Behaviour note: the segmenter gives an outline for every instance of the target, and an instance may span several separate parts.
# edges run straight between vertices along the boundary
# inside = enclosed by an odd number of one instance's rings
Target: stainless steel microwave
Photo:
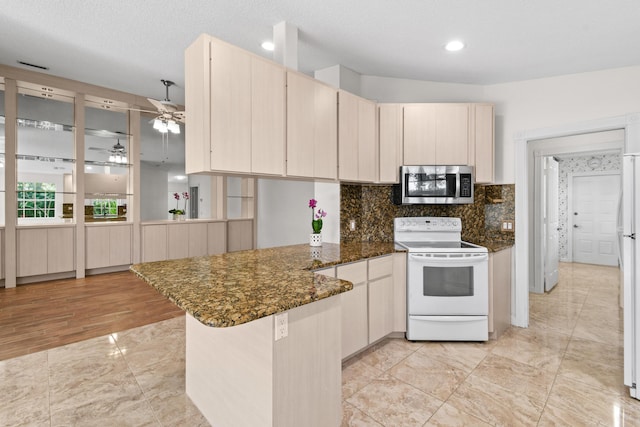
[[[411,204],[468,204],[474,202],[474,182],[473,167],[457,165],[438,166],[433,165],[425,166],[402,166],[400,171],[401,181],[399,187],[400,193],[396,200],[400,198],[400,203],[404,205]]]

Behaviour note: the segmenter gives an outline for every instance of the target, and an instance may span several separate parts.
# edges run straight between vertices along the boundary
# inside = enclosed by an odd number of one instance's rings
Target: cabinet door
[[[358,97],[345,91],[340,91],[338,95],[339,99],[338,111],[339,123],[339,130],[338,143],[339,151],[338,155],[339,161],[339,179],[347,181],[357,181],[359,178],[358,170],[359,166],[359,150],[358,131],[359,127],[358,104]]]
[[[167,246],[167,225],[146,225],[142,227],[142,262],[147,262],[167,260],[168,259]]]
[[[22,277],[36,275],[46,274],[48,270],[47,259],[47,251],[48,247],[47,240],[47,229],[17,229],[17,276]]]
[[[477,104],[473,106],[474,112],[475,145],[474,149],[475,153],[475,159],[471,159],[475,168],[475,181],[479,183],[492,183],[494,180],[494,109],[493,105],[487,104]]]
[[[227,239],[228,237],[227,248],[228,252],[230,252],[253,249],[253,220],[250,219],[246,220],[231,220],[227,222]]]
[[[210,89],[211,97],[210,104],[211,158],[211,170],[242,172],[251,172],[251,57],[247,52],[224,43],[211,41],[211,82]]]
[[[315,85],[314,91],[315,95],[315,119],[313,160],[314,164],[314,178],[337,179],[337,159],[338,155],[337,150],[337,90],[317,82]]]
[[[199,256],[203,256],[207,255],[208,250],[207,223],[189,223],[188,226],[188,256],[191,257]]]
[[[377,159],[378,157],[376,124],[377,126],[376,113],[376,103],[365,99],[358,99],[358,178],[360,181],[374,183],[377,179]]]
[[[490,254],[489,259],[489,280],[490,285],[489,290],[489,331],[493,333],[492,338],[497,339],[511,324],[511,248]]]
[[[167,229],[168,249],[168,259],[180,259],[189,257],[189,224],[184,223],[182,224],[169,224]]]
[[[434,104],[411,104],[405,106],[403,110],[404,124],[403,130],[404,152],[403,165],[428,165],[436,164],[436,108]]]
[[[110,235],[108,227],[85,227],[85,240],[86,268],[88,269],[106,267],[110,265]]]
[[[336,275],[338,278],[352,282],[354,286],[352,290],[341,294],[342,342],[342,357],[343,359],[366,347],[368,343],[368,328],[367,277],[367,260],[350,264],[341,265],[336,268]]]
[[[74,237],[75,233],[75,228],[64,227],[66,228],[52,228],[47,230],[47,273],[67,272],[75,270],[75,241]]]
[[[337,179],[337,91],[309,77],[293,72],[287,72],[287,175],[294,176],[333,179]]]
[[[388,104],[382,104],[378,106],[379,116],[378,120],[379,124],[379,182],[384,183],[399,183],[399,169],[402,164],[402,137],[403,127],[402,108],[400,105]]]
[[[468,155],[469,137],[469,104],[436,104],[436,164],[443,165],[467,165],[469,161]]]
[[[225,253],[227,250],[227,224],[224,222],[218,222],[214,223],[207,223],[207,234],[208,244],[207,246],[208,250],[207,255],[213,255]]]
[[[285,134],[286,108],[285,104],[286,84],[286,73],[284,68],[271,62],[261,60],[253,57],[251,63],[252,95],[251,106],[252,110],[251,155],[251,169],[253,173],[284,175],[285,155]]]
[[[393,292],[394,288],[392,275],[368,282],[369,302],[368,308],[369,314],[369,344],[378,340],[393,332]]]
[[[406,253],[395,253],[393,256],[393,279],[394,283],[393,298],[394,302],[393,323],[393,331],[398,332],[406,332],[407,315],[406,311],[407,307],[406,288],[407,288],[406,277],[406,261],[407,257]]]
[[[287,175],[313,177],[315,130],[314,126],[315,120],[315,85],[312,80],[291,72],[287,72],[287,171]]]
[[[132,227],[129,225],[122,225],[120,226],[113,226],[109,227],[109,243],[110,253],[109,258],[111,266],[118,266],[132,264]]]

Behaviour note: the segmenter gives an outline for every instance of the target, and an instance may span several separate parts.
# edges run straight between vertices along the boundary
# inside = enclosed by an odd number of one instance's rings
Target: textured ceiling
[[[178,86],[171,91],[173,102],[184,103],[184,49],[201,33],[208,33],[248,50],[269,57],[259,46],[262,41],[271,38],[273,25],[285,20],[299,28],[299,70],[309,73],[339,63],[362,74],[434,81],[476,84],[491,84],[640,64],[640,1],[636,0],[331,0],[318,1],[298,0],[187,0],[183,1],[151,0],[0,0],[0,63],[19,67],[17,60],[48,66],[48,73],[154,98],[164,98],[164,89],[159,79],[174,80]],[[468,48],[455,54],[444,51],[442,46],[451,38],[464,39]]]

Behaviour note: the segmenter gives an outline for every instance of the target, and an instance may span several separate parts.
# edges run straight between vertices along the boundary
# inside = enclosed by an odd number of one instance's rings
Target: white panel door
[[[545,188],[545,236],[546,240],[545,263],[545,291],[550,291],[558,282],[559,246],[559,225],[558,202],[558,188],[559,174],[558,161],[551,157],[545,158],[545,179],[546,183]]]
[[[570,214],[573,220],[573,262],[615,266],[618,262],[616,234],[617,208],[620,189],[620,174],[609,175],[574,176],[572,182],[572,190],[573,210]]]

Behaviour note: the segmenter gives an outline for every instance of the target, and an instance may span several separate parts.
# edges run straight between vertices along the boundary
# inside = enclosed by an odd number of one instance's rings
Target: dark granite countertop
[[[227,253],[219,255],[135,264],[130,269],[176,304],[205,325],[216,327],[228,327],[248,322],[351,290],[354,286],[351,282],[314,274],[313,270],[384,255],[396,252],[393,243],[359,243],[325,244],[320,248],[314,248],[307,245],[298,245]]]
[[[510,248],[514,246],[514,241],[510,240],[509,241],[505,240],[488,240],[484,239],[480,241],[474,241],[470,242],[478,245],[483,246],[487,248],[489,252],[498,252],[502,250]]]

